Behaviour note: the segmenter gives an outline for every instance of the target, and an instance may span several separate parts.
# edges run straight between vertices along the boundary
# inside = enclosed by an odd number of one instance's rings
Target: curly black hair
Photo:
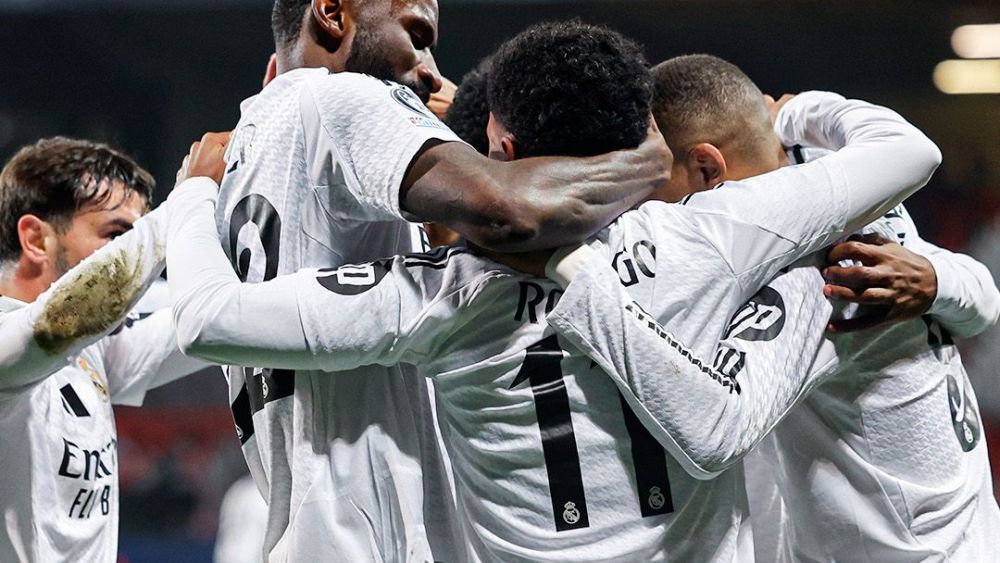
[[[151,200],[155,184],[154,178],[130,158],[104,144],[58,137],[40,140],[19,150],[8,162],[0,173],[0,263],[15,260],[22,254],[16,224],[23,215],[32,214],[60,229],[67,228],[76,212],[87,207],[108,205],[114,192],[106,188],[108,182],[120,182],[128,193],[138,193],[147,203]]]
[[[446,123],[452,131],[483,155],[489,155],[489,144],[487,136],[487,128],[490,112],[488,96],[489,70],[492,58],[488,57],[480,61],[478,65],[464,76],[455,95],[454,101],[447,114]]]
[[[494,56],[489,81],[489,104],[493,114],[515,137],[518,155],[522,157],[544,155],[589,156],[638,145],[645,137],[649,121],[652,84],[647,62],[639,46],[619,33],[606,28],[574,20],[534,25],[502,45]]]

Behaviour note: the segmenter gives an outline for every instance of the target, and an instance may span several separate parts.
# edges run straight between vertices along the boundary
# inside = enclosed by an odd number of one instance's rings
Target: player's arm
[[[330,145],[309,157],[313,162],[313,177],[331,176],[332,161],[343,170],[343,185],[369,214],[360,218],[370,220],[401,218],[444,224],[483,247],[506,251],[523,251],[558,246],[586,239],[669,179],[670,155],[654,124],[641,147],[589,158],[531,158],[510,162],[493,161],[475,152],[429,112],[407,88],[351,73],[339,73],[305,87],[301,107],[310,149]]]
[[[0,388],[13,389],[34,383],[50,375],[66,364],[68,360],[118,327],[138,300],[162,271],[164,264],[164,246],[167,209],[162,206],[136,222],[131,230],[114,240],[65,274],[34,302],[22,308],[0,316]]]
[[[965,338],[976,336],[995,324],[1000,318],[1000,293],[990,272],[985,265],[965,254],[951,252],[922,240],[916,251],[926,257],[932,263],[937,279],[937,294],[928,312],[956,337]]]
[[[185,356],[179,348],[172,318],[172,312],[170,308],[158,310],[147,317],[136,320],[130,318],[102,342],[110,394],[113,403],[140,407],[147,392],[209,366],[206,362]]]
[[[257,284],[241,284],[219,244],[214,215],[217,195],[212,191],[181,188],[169,196],[175,212],[169,223],[167,257],[170,290],[179,347],[185,354],[214,363],[266,366],[270,368],[339,371],[370,364],[392,365],[401,362],[418,363],[433,339],[448,330],[448,306],[435,307],[453,295],[445,283],[431,283],[408,267],[424,260],[411,261],[405,257],[329,270],[304,270]],[[440,281],[450,276],[446,273],[433,273]]]
[[[783,417],[794,404],[834,368],[836,356],[830,344],[822,339],[831,308],[817,290],[823,281],[815,268],[797,268],[775,280],[769,287],[780,294],[785,303],[783,326],[765,339],[741,340],[739,331],[720,342],[713,358],[700,358],[632,300],[615,272],[600,258],[583,261],[554,277],[563,284],[572,279],[555,310],[548,316],[549,325],[610,375],[639,419],[695,478],[708,479],[723,471],[748,453]],[[746,315],[756,314],[748,304]]]
[[[617,152],[590,158],[537,157],[505,162],[487,159],[467,145],[456,143],[441,144],[426,149],[415,160],[403,183],[403,208],[423,220],[445,224],[483,247],[498,251],[521,252],[564,245],[584,240],[608,224],[623,212],[637,204],[665,180],[663,163],[670,161],[654,123],[646,140],[638,149]]]
[[[828,284],[825,290],[827,295],[838,300],[870,305],[861,316],[833,321],[830,328],[839,332],[864,329],[884,323],[901,321],[927,314],[932,315],[955,336],[967,338],[978,334],[996,322],[1000,314],[1000,293],[988,269],[970,256],[947,251],[922,239],[905,208],[900,205],[892,214],[870,225],[866,230],[869,234],[835,246],[829,254],[832,265],[824,271]],[[842,261],[851,261],[848,265],[838,263]],[[903,245],[892,241],[901,240]]]
[[[808,92],[791,99],[779,113],[776,127],[786,145],[802,144],[837,151],[801,166],[792,166],[739,182],[727,182],[717,189],[692,195],[684,202],[692,211],[693,228],[711,240],[750,294],[785,267],[800,257],[822,248],[878,218],[925,184],[940,163],[940,151],[926,136],[892,110],[825,92]]]

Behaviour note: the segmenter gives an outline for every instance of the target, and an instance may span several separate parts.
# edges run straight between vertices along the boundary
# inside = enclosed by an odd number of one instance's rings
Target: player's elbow
[[[716,453],[707,454],[703,455],[697,455],[690,456],[691,462],[691,466],[686,468],[687,472],[696,479],[701,480],[710,480],[715,478],[739,461],[740,457],[725,456],[721,456]]]
[[[209,325],[203,309],[196,300],[186,299],[179,299],[173,307],[173,315],[178,347],[183,354],[189,357],[206,360],[210,359],[212,347],[209,343]]]
[[[908,142],[906,146],[905,154],[900,156],[900,162],[906,163],[906,168],[914,174],[914,183],[922,186],[927,183],[941,164],[943,157],[939,147],[930,139],[921,133]]]

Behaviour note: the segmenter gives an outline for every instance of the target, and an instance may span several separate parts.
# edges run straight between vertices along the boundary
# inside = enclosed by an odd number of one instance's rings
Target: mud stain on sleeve
[[[142,251],[131,254],[124,249],[85,266],[81,271],[68,273],[73,279],[59,281],[33,328],[35,341],[49,355],[62,354],[81,339],[94,336],[107,331],[120,323],[140,295],[142,287]]]

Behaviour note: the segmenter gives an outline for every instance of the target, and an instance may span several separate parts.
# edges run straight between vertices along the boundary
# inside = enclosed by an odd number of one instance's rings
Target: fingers
[[[824,269],[822,273],[828,284],[856,288],[874,288],[889,287],[892,282],[891,275],[878,267],[860,266],[831,266]]]
[[[868,265],[873,265],[879,262],[885,255],[884,251],[881,247],[890,242],[885,239],[880,237],[876,238],[872,237],[855,240],[852,238],[847,241],[833,246],[829,252],[827,258],[829,262],[835,264],[844,261],[858,261]]]
[[[860,289],[838,285],[829,284],[824,287],[824,296],[832,300],[857,303],[862,304],[885,304],[890,305],[895,302],[896,294],[894,291],[884,288],[868,288]]]
[[[876,327],[891,321],[890,315],[891,309],[886,306],[863,316],[849,319],[844,319],[832,320],[828,325],[827,330],[832,333],[842,333],[855,332]]]

